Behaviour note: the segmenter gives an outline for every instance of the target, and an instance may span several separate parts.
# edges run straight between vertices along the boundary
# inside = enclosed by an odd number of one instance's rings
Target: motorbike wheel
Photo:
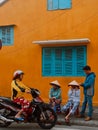
[[[8,127],[11,123],[12,122],[7,122],[2,120],[1,118],[0,120],[0,127]],[[6,119],[8,112],[5,108],[2,107],[0,110],[0,115],[4,116]]]
[[[41,112],[37,118],[37,121],[40,127],[44,129],[50,129],[55,126],[57,120],[57,116],[53,109],[49,108],[46,108],[42,111],[44,112]]]
[[[7,127],[12,124],[10,123],[12,122],[5,122],[1,120],[0,121],[0,127]]]

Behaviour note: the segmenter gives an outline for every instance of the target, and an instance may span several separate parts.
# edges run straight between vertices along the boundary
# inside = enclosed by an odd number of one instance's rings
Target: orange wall
[[[97,76],[98,70],[97,66],[98,52],[97,50],[98,46],[97,40],[98,30],[98,0],[93,0],[95,1],[89,0],[72,0],[72,9],[64,10],[51,11],[47,11],[47,0],[10,0],[2,6],[0,8],[0,25],[6,25],[15,24],[14,29],[14,45],[12,46],[3,46],[2,50],[0,50],[0,95],[6,96],[10,96],[10,84],[12,79],[13,73],[15,70],[20,69],[24,71],[25,73],[24,79],[24,83],[30,86],[40,89],[42,97],[47,101],[48,101],[48,92],[50,88],[49,83],[49,82],[54,80],[57,79],[60,83],[62,87],[62,91],[63,103],[67,100],[67,91],[68,89],[67,84],[74,79],[75,79],[79,82],[83,82],[84,78],[78,77],[42,77],[42,73],[41,71],[42,67],[41,52],[41,46],[33,44],[32,42],[38,40],[49,40],[58,39],[89,38],[91,41],[89,45],[88,44],[87,57],[87,63],[91,66],[93,70],[96,74]],[[98,104],[98,90],[97,86],[98,82],[96,77],[96,82],[95,89],[96,91],[94,99],[94,105]],[[83,93],[81,96],[81,101],[83,98]]]

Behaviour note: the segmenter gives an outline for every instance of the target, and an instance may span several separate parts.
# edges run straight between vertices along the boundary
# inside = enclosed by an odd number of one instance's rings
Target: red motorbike
[[[18,111],[20,111],[21,107],[20,105],[14,102],[10,99],[5,97],[0,97],[0,115],[1,115],[6,118],[9,119],[13,120],[13,122],[21,123],[22,122],[26,123],[27,122],[31,123],[35,122],[33,123],[38,123],[41,128],[46,129],[50,129],[55,126],[57,120],[57,116],[53,109],[50,106],[50,105],[42,101],[42,100],[39,95],[40,95],[40,94],[39,90],[33,88],[29,88],[31,89],[32,101],[30,103],[27,113],[23,113],[22,117],[24,118],[24,121],[19,121],[15,120],[15,116]],[[5,127],[9,126],[12,122],[8,122],[4,120],[1,120],[0,118],[0,127]]]

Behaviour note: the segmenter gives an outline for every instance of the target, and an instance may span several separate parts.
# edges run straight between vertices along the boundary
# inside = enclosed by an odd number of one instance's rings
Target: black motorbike
[[[18,111],[20,111],[21,107],[20,105],[14,102],[10,99],[5,97],[0,97],[0,115],[1,115],[6,118],[9,119],[13,120],[13,122],[21,123],[22,122],[27,123],[25,122],[33,123],[35,123],[33,122],[38,123],[41,128],[46,129],[50,129],[55,126],[57,120],[57,116],[53,109],[50,106],[50,105],[42,101],[42,100],[39,95],[40,95],[40,94],[39,90],[33,88],[29,88],[31,89],[31,94],[33,99],[32,100],[30,103],[28,110],[28,113],[23,113],[22,117],[24,118],[24,121],[17,121],[15,118],[15,116]],[[12,122],[8,122],[0,119],[0,127],[5,127],[9,126]]]

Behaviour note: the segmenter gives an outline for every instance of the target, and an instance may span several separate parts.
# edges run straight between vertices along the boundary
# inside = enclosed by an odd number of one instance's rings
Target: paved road
[[[42,129],[36,124],[27,124],[29,123],[26,124],[22,123],[24,124],[19,124],[13,123],[10,127],[6,128],[0,128],[0,130],[44,130]],[[60,125],[56,125],[55,127],[50,130],[92,130],[93,129],[94,130],[98,130],[98,127],[92,127],[78,126],[70,126]]]

